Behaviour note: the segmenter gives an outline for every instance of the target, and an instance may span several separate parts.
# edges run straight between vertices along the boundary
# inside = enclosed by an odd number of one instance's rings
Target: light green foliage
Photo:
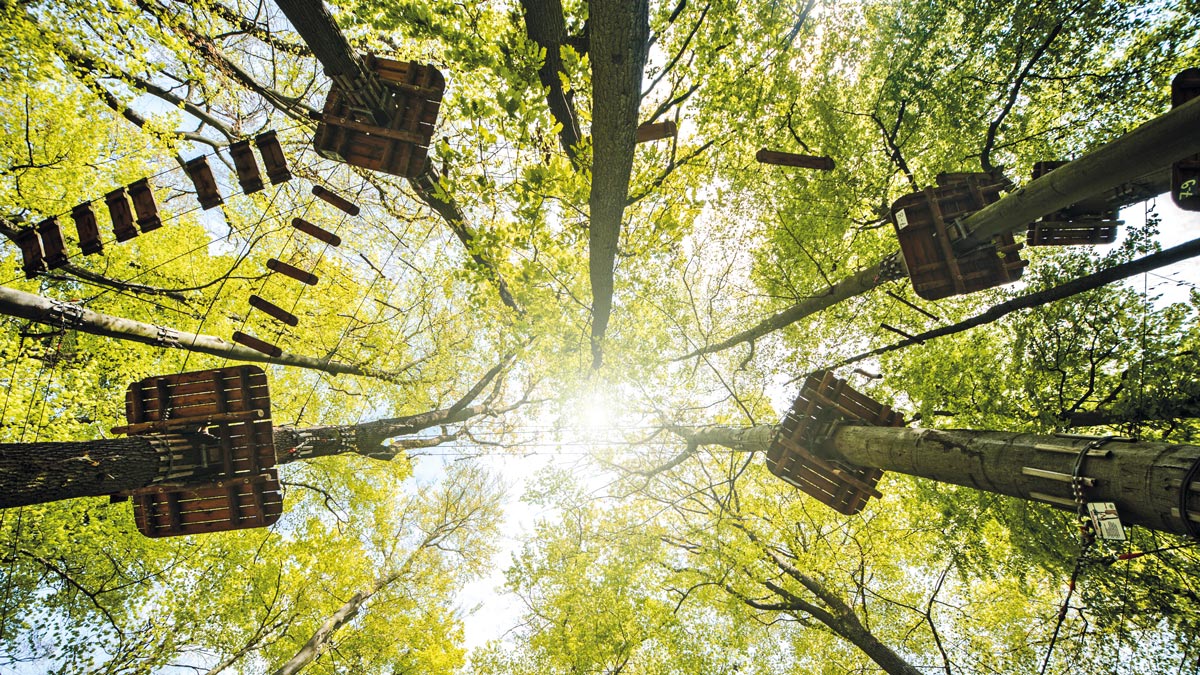
[[[84,500],[0,512],[0,669],[25,661],[52,672],[271,672],[304,652],[305,641],[360,592],[366,601],[305,666],[312,673],[824,673],[877,672],[887,652],[929,673],[1028,673],[1039,669],[1078,549],[1069,517],[1035,505],[890,475],[860,516],[840,517],[767,473],[758,455],[681,444],[676,426],[773,424],[795,388],[784,381],[894,338],[881,323],[912,332],[1140,255],[1154,246],[1149,227],[1109,253],[1035,252],[1023,286],[927,304],[898,282],[888,289],[938,316],[935,320],[877,292],[850,300],[753,345],[678,363],[668,359],[721,339],[876,262],[897,247],[885,214],[892,201],[946,171],[978,170],[986,161],[1021,183],[1035,160],[1074,157],[1166,108],[1166,79],[1197,57],[1196,3],[1121,2],[693,2],[654,3],[641,121],[677,121],[680,136],[637,146],[616,267],[614,310],[602,371],[590,372],[587,250],[593,109],[586,1],[562,2],[568,42],[558,51],[583,138],[573,157],[564,149],[538,73],[545,53],[526,33],[521,2],[353,1],[330,7],[356,49],[438,65],[449,81],[429,159],[441,176],[425,202],[406,181],[319,159],[311,150],[310,111],[322,107],[328,81],[272,4],[234,0],[0,2],[0,218],[27,226],[150,175],[165,227],[71,263],[102,278],[147,286],[154,292],[58,273],[24,281],[15,245],[0,251],[3,284],[131,319],[228,338],[241,329],[296,353],[386,370],[383,381],[268,366],[276,426],[349,424],[449,407],[509,350],[518,362],[480,397],[497,409],[525,399],[538,405],[422,432],[475,440],[596,448],[576,472],[548,471],[530,494],[543,516],[507,571],[507,588],[524,606],[521,626],[467,658],[457,591],[492,565],[501,507],[499,482],[465,461],[449,463],[436,484],[418,483],[403,452],[391,463],[345,455],[285,466],[287,513],[273,529],[154,541],[135,534],[127,505]],[[1021,313],[988,327],[898,352],[868,365],[888,378],[860,386],[928,426],[1058,431],[1084,413],[1102,413],[1122,431],[1191,442],[1196,428],[1173,403],[1194,403],[1198,299],[1163,307],[1127,287],[1110,287]],[[123,420],[123,388],[144,376],[213,367],[222,360],[8,320],[0,337],[0,441],[96,439]],[[1194,553],[1183,549],[1111,565],[1087,564],[1048,673],[1186,671],[1197,626]],[[297,180],[241,196],[228,161],[227,142],[276,128]],[[212,152],[226,204],[202,213],[176,160]],[[759,147],[833,157],[831,173],[757,164]],[[296,313],[301,325],[288,329],[248,309],[252,292]],[[271,256],[319,274],[316,289],[266,275]],[[364,207],[355,219],[311,198],[311,184],[330,186]],[[295,233],[290,218],[302,217],[343,237],[336,250]],[[1176,543],[1137,531],[1126,551]],[[503,277],[521,313],[499,302]],[[593,403],[607,419],[580,424]],[[60,217],[72,253],[73,227]]]

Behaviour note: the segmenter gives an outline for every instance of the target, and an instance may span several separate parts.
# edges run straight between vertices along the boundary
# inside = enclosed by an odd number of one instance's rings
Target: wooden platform
[[[373,57],[369,54],[363,57],[366,66],[378,74],[387,90],[390,119],[387,126],[380,126],[367,111],[354,109],[349,96],[337,86],[332,87],[325,103],[314,140],[314,145],[318,153],[327,158],[404,177],[416,177],[424,170],[445,86],[444,76],[433,66]]]
[[[177,434],[193,447],[202,447],[198,464],[184,452],[170,454],[179,478],[168,477],[169,483],[130,491],[138,530],[150,538],[268,526],[276,521],[282,513],[282,495],[276,471],[269,395],[265,373],[255,365],[235,367],[148,378],[130,385],[126,394],[127,427],[113,430],[137,434]]]
[[[792,407],[782,422],[767,454],[767,466],[772,473],[828,506],[845,515],[853,515],[860,512],[870,498],[882,496],[875,488],[883,472],[879,469],[860,467],[815,456],[809,449],[816,439],[828,433],[834,423],[850,421],[879,426],[904,426],[904,418],[890,408],[855,390],[827,370],[808,376]]]
[[[1026,262],[1020,259],[1018,252],[1021,247],[1010,233],[996,237],[994,243],[963,254],[955,254],[953,243],[964,236],[955,225],[957,221],[998,200],[1006,185],[989,174],[945,174],[939,177],[945,184],[901,197],[892,205],[891,215],[914,289],[921,298],[932,300],[970,293],[1016,281],[1021,275]]]

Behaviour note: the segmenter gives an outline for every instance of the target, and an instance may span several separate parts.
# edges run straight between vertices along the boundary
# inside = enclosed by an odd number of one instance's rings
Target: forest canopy
[[[0,0],[0,233],[5,308],[0,335],[0,441],[8,454],[68,441],[107,442],[126,421],[125,387],[140,379],[241,363],[220,354],[236,332],[260,338],[284,354],[264,360],[285,511],[272,527],[157,539],[139,535],[129,505],[94,496],[0,509],[0,671],[19,673],[748,673],[1182,673],[1200,670],[1200,556],[1190,539],[1133,526],[1126,541],[1081,542],[1076,511],[889,472],[860,514],[840,515],[771,473],[751,435],[779,423],[807,373],[1197,237],[1198,220],[1158,194],[1125,199],[1117,241],[1100,246],[1026,247],[1019,282],[930,302],[898,271],[892,204],[960,173],[986,173],[1014,192],[1031,181],[1036,162],[1075,160],[1172,109],[1171,78],[1200,62],[1200,7],[1195,3],[1095,0],[1004,2],[677,0],[341,1],[323,4],[355,53],[435,66],[446,78],[425,166],[407,178],[340,162],[315,152],[312,141],[335,80],[273,0]],[[840,367],[836,374],[920,428],[1112,435],[1178,445],[1197,444],[1200,278],[1161,269],[1005,315],[1000,320]],[[247,195],[232,147],[274,130],[291,176]],[[147,178],[163,225],[115,240],[105,195]],[[53,216],[64,234],[67,263],[26,274],[20,238]],[[70,214],[88,201],[99,218],[103,252],[85,255]],[[203,209],[187,166],[204,156],[224,203]],[[467,588],[504,595],[510,612],[473,616]],[[823,159],[820,169],[771,165],[756,160],[759,149]],[[317,187],[354,203],[355,214],[313,194]],[[315,277],[313,286],[278,272],[280,262]],[[296,319],[286,324],[255,308],[266,303]],[[312,238],[297,219],[339,240]]]

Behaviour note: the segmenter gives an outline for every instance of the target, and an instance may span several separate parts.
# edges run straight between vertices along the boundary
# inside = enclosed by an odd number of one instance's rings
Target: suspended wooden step
[[[758,150],[755,157],[758,162],[766,164],[814,169],[824,171],[832,171],[836,165],[832,157],[822,156],[815,156],[763,149]]]
[[[963,236],[954,222],[998,200],[1007,183],[997,183],[990,174],[977,174],[961,181],[911,194],[901,198],[892,205],[891,215],[914,289],[919,296],[927,300],[936,300],[946,297],[966,294],[1019,280],[1026,263],[1017,255],[1021,247],[1010,233],[996,237],[994,243],[960,255],[955,254],[952,243]]]
[[[32,279],[45,269],[40,239],[35,228],[30,227],[17,231],[14,240],[22,252],[22,269],[27,279]]]
[[[1122,221],[1116,219],[1117,211],[1111,208],[1105,199],[1088,199],[1048,215],[1029,225],[1026,234],[1025,244],[1029,246],[1057,246],[1110,244],[1116,240]],[[1034,162],[1032,178],[1036,180],[1069,163],[1063,160]]]
[[[354,105],[354,95],[337,86],[332,87],[320,116],[314,143],[317,152],[324,157],[368,169],[410,178],[418,176],[424,169],[445,86],[444,76],[434,66],[380,58],[367,54],[361,58],[366,68],[378,75],[385,91],[384,107],[387,114],[386,124],[378,123],[372,113]]]
[[[772,473],[840,513],[850,516],[860,512],[870,498],[883,496],[875,489],[883,471],[818,457],[810,449],[830,432],[835,422],[850,421],[877,426],[899,427],[904,425],[904,418],[890,408],[855,390],[829,372],[823,370],[808,377],[792,407],[783,420],[767,452],[767,466]]]
[[[335,247],[340,246],[341,240],[337,235],[326,230],[299,217],[296,217],[291,221],[294,228],[319,240]]]
[[[288,168],[286,160],[275,131],[272,130],[261,134],[255,138],[255,143],[262,157],[267,174],[272,184],[277,184],[291,180],[292,174]]]
[[[38,224],[37,229],[40,238],[44,262],[50,270],[59,268],[67,264],[68,260],[66,255],[64,242],[58,222],[55,216],[44,220]]]
[[[249,296],[249,303],[252,307],[265,313],[275,319],[290,326],[297,327],[299,320],[295,315],[272,303],[256,295]]]
[[[262,190],[264,186],[258,164],[249,140],[240,140],[231,144],[229,148],[233,160],[239,183],[244,194],[248,195]]]
[[[142,233],[147,233],[161,227],[162,223],[158,215],[158,210],[148,179],[143,178],[129,185],[128,191],[133,203],[136,216],[136,222]]]
[[[207,162],[207,157],[202,155],[185,163],[185,170],[192,182],[197,192],[197,197],[202,209],[207,210],[222,204],[223,200],[212,172]]]
[[[677,136],[677,125],[672,121],[658,123],[648,123],[640,125],[637,130],[636,143],[642,143],[649,142],[671,137]]]
[[[312,194],[351,216],[358,216],[360,212],[360,207],[330,190],[315,184],[312,188]]]
[[[122,187],[107,193],[105,199],[109,212],[112,225],[118,242],[123,242],[138,236],[138,232],[134,225],[133,214],[125,188]]]
[[[240,331],[236,331],[232,337],[234,341],[247,347],[268,355],[274,357],[278,357],[282,355],[282,349],[276,346],[254,337]]]
[[[221,369],[150,378],[131,384],[126,395],[126,426],[113,430],[147,436],[159,452],[171,458],[166,483],[121,493],[132,498],[135,524],[143,535],[154,538],[268,526],[278,520],[283,510],[282,493],[277,475],[268,386],[264,372],[255,366],[239,366]]]
[[[103,248],[95,215],[90,203],[85,203],[74,206],[71,215],[76,227],[81,250],[86,255],[101,253]]]
[[[303,271],[296,267],[273,258],[266,262],[267,267],[271,270],[285,275],[303,283],[310,285],[316,285],[319,279],[316,275]]]
[[[1181,210],[1200,211],[1200,154],[1198,154],[1172,164],[1172,199]],[[1189,68],[1179,73],[1172,81],[1172,108],[1178,107],[1200,95],[1200,68]]]

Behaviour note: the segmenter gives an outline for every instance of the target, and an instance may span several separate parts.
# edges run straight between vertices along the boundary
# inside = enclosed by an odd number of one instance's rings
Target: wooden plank
[[[147,233],[161,227],[162,223],[158,215],[158,210],[148,179],[144,178],[129,185],[128,191],[133,203],[136,216],[136,222],[142,233]]]
[[[267,175],[273,185],[291,180],[292,174],[288,168],[286,160],[275,131],[271,130],[257,136],[254,141],[262,156]]]
[[[112,226],[118,242],[124,242],[138,236],[138,231],[134,226],[133,214],[126,189],[122,187],[111,191],[104,196],[108,209]]]
[[[312,194],[351,216],[358,216],[360,212],[360,207],[332,191],[319,185],[312,186]]]
[[[22,253],[22,269],[27,279],[32,279],[45,269],[40,239],[37,230],[30,226],[17,232],[15,240]]]
[[[71,215],[76,227],[80,245],[82,252],[86,255],[101,253],[103,249],[95,215],[90,203],[86,202],[73,207]]]
[[[769,150],[763,147],[756,154],[756,160],[761,163],[784,166],[814,169],[824,171],[832,171],[836,165],[832,157],[822,156],[816,156]]]
[[[202,209],[207,210],[217,206],[223,203],[223,199],[211,170],[207,162],[206,156],[202,155],[185,163],[185,171],[191,180],[197,192],[197,196]]]
[[[276,346],[254,337],[246,334],[240,331],[233,333],[232,339],[236,342],[250,348],[272,356],[277,357],[282,354],[282,349]]]
[[[65,251],[65,245],[57,219],[53,217],[42,220],[36,227],[41,241],[43,259],[48,269],[55,269],[66,265],[68,261]]]
[[[254,308],[265,313],[274,319],[293,327],[298,325],[299,320],[297,316],[266,300],[257,295],[252,294],[249,298],[249,304]]]
[[[248,195],[260,191],[264,188],[262,177],[249,140],[243,139],[230,144],[229,148],[234,164],[240,186],[244,194]]]
[[[271,270],[285,275],[303,283],[310,285],[316,285],[319,280],[317,276],[286,263],[273,258],[267,261],[266,266]]]
[[[666,138],[675,137],[677,134],[677,125],[672,121],[658,123],[648,123],[640,125],[637,130],[636,142],[639,143],[649,142]]]
[[[325,243],[335,247],[340,246],[341,240],[337,235],[327,231],[322,228],[303,219],[295,216],[292,221],[292,226],[296,229],[317,239]]]

